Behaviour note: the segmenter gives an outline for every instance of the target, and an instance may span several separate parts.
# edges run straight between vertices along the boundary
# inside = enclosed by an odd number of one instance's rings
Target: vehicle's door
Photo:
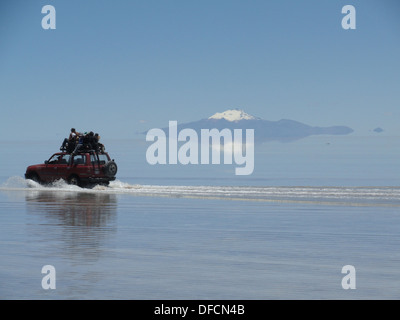
[[[66,172],[64,179],[68,179],[68,178],[71,174],[75,174],[76,175],[80,178],[84,178],[88,176],[89,175],[87,171],[87,159],[86,154],[78,154],[74,156],[73,155],[72,164],[67,167]]]
[[[55,179],[67,179],[68,167],[70,167],[70,161],[71,155],[69,154],[63,154],[59,160],[56,167],[56,172],[57,178]]]
[[[90,156],[90,160],[92,165],[93,171],[94,174],[97,175],[101,174],[101,169],[104,164],[108,162],[108,159],[106,155],[104,154],[94,154]]]
[[[62,155],[58,154],[54,154],[54,155],[50,157],[48,161],[46,161],[44,166],[42,166],[39,172],[38,172],[41,179],[42,180],[46,182],[50,182],[55,180],[58,179],[57,167]]]

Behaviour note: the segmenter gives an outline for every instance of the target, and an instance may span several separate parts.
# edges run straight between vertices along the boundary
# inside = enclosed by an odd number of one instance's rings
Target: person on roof
[[[61,147],[60,148],[61,151],[65,151],[69,153],[70,153],[75,149],[76,145],[77,138],[79,135],[75,128],[71,128],[71,130],[68,139],[66,137],[64,140]]]
[[[93,132],[91,130],[88,135],[87,142],[88,140],[89,149],[97,151],[97,139],[95,137]]]
[[[100,138],[100,137],[98,133],[94,133],[96,134],[94,136],[97,142],[97,147],[99,152],[104,153],[105,149],[105,148],[103,144],[99,142]]]
[[[77,133],[75,128],[71,128],[71,131],[69,137],[69,141],[76,140],[76,138],[79,134],[78,131]]]
[[[78,140],[77,141],[75,148],[72,153],[73,156],[77,154],[78,151],[82,148],[84,144],[84,140],[85,136],[80,134],[78,134],[77,137]]]

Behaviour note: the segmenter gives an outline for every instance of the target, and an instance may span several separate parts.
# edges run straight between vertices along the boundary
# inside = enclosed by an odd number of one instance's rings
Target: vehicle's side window
[[[72,157],[68,154],[64,154],[59,163],[62,164],[68,164],[70,160],[70,157]]]
[[[105,164],[108,160],[107,156],[103,154],[100,154],[98,155],[100,164]],[[95,155],[91,155],[90,158],[92,163],[97,163],[97,156]]]
[[[108,159],[106,155],[104,154],[100,154],[99,156],[100,164],[104,164],[108,162]]]
[[[74,158],[74,164],[78,164],[77,165],[81,164],[85,164],[85,155],[76,155]]]

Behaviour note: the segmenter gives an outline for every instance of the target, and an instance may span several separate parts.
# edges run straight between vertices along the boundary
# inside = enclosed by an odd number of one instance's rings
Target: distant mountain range
[[[297,121],[284,119],[277,121],[268,121],[251,115],[239,109],[231,109],[220,113],[216,113],[209,118],[187,123],[178,124],[178,132],[185,128],[190,128],[194,130],[199,134],[201,129],[211,129],[215,128],[221,130],[225,128],[231,129],[254,129],[254,135],[255,141],[261,142],[266,141],[293,141],[313,135],[346,135],[352,133],[354,130],[346,126],[332,126],[328,127],[310,126]],[[168,128],[163,129],[168,135]]]

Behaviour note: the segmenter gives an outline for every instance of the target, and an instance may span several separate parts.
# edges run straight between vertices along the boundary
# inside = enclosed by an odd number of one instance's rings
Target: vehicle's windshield
[[[58,163],[62,156],[63,155],[59,155],[59,154],[57,155],[53,155],[48,161],[49,164],[53,164]]]

